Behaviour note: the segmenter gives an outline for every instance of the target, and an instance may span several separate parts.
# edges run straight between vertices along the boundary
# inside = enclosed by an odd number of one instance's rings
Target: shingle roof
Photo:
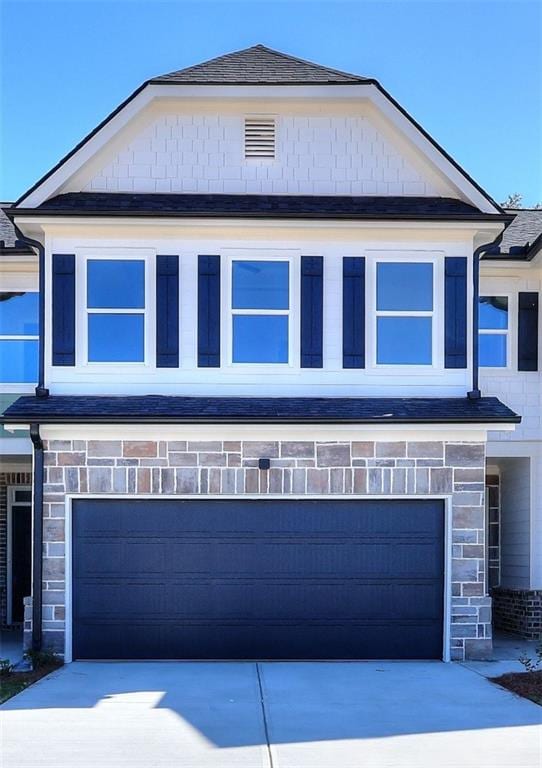
[[[26,247],[20,248],[16,247],[15,244],[17,237],[13,224],[4,212],[3,208],[9,208],[13,204],[5,202],[0,204],[0,253],[8,253],[16,251],[18,253],[34,253],[31,249]]]
[[[148,216],[295,218],[330,219],[413,218],[498,219],[500,214],[484,214],[475,207],[455,198],[403,196],[331,196],[195,194],[121,193],[68,193],[49,199],[36,209],[17,209],[17,215],[35,215],[36,210],[51,215],[125,215]]]
[[[395,398],[253,397],[192,397],[154,396],[51,396],[47,398],[23,396],[7,409],[0,423],[144,423],[365,423],[519,423],[521,418],[493,396],[472,400],[465,398]]]
[[[507,213],[513,214],[515,218],[506,230],[505,230],[501,244],[501,251],[508,252],[515,247],[529,247],[542,233],[542,209],[507,209]]]
[[[356,84],[367,82],[367,78],[318,65],[274,50],[260,44],[252,47],[224,55],[184,69],[153,78],[150,82],[155,83],[240,85],[255,84],[281,85]]]

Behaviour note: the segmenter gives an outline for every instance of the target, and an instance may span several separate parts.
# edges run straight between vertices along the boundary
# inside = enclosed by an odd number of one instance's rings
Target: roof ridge
[[[227,65],[234,57],[238,58],[253,52],[266,53],[283,61],[304,66],[329,75],[334,75],[347,81],[361,83],[370,82],[370,78],[323,65],[310,60],[301,58],[272,48],[261,43],[216,56],[189,66],[153,77],[147,82],[152,83],[166,82],[171,79],[194,75],[206,68],[222,64]],[[302,82],[303,76],[300,76]]]

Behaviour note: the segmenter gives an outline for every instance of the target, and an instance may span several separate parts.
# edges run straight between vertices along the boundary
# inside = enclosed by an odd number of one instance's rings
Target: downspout
[[[40,435],[39,424],[33,422],[30,426],[30,437],[32,441],[34,450],[33,475],[33,526],[32,577],[32,650],[40,652],[42,644],[42,575],[43,521],[43,498],[44,460],[43,443]]]
[[[38,250],[39,264],[39,353],[38,376],[38,383],[35,389],[35,393],[37,397],[49,397],[49,391],[45,386],[45,280],[45,248],[39,241],[25,236],[14,223],[14,227],[18,237],[16,245],[27,245]]]
[[[492,242],[484,244],[475,249],[473,253],[473,293],[472,316],[472,390],[467,393],[467,397],[472,400],[478,399],[482,396],[479,386],[479,311],[480,259],[482,255],[491,249],[497,248],[501,243],[504,232],[504,229]]]

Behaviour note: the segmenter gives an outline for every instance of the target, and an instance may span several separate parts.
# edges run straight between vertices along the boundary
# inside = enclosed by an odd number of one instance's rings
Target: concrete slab
[[[126,768],[251,768],[270,768],[261,704],[257,672],[254,664],[188,663],[79,663],[64,667],[7,702],[0,710],[3,722],[2,768]]]
[[[262,682],[273,765],[282,768],[359,768],[363,766],[389,766],[405,768],[498,768],[541,768],[541,735],[542,709],[492,684],[476,673],[455,664],[427,663],[370,663],[345,664],[262,664]]]
[[[478,673],[456,664],[368,662],[364,663],[77,663],[64,667],[12,699],[0,709],[2,721],[2,768],[129,768],[359,768],[363,766],[405,768],[540,768],[542,709],[489,683]]]

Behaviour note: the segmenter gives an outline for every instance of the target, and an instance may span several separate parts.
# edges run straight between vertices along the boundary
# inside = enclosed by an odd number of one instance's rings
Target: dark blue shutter
[[[467,257],[445,257],[445,368],[467,368]]]
[[[157,255],[156,260],[156,365],[160,368],[179,367],[179,257],[175,255]]]
[[[311,257],[304,255],[301,259],[301,368],[321,368],[323,364],[323,257],[317,256]]]
[[[56,366],[75,366],[75,254],[53,254],[52,259],[52,364]]]
[[[343,368],[365,368],[365,259],[361,257],[345,257],[343,261]]]
[[[220,367],[220,255],[200,255],[198,259],[198,367]]]
[[[538,371],[538,308],[539,300],[537,292],[520,292],[518,298],[518,370],[523,371]]]

